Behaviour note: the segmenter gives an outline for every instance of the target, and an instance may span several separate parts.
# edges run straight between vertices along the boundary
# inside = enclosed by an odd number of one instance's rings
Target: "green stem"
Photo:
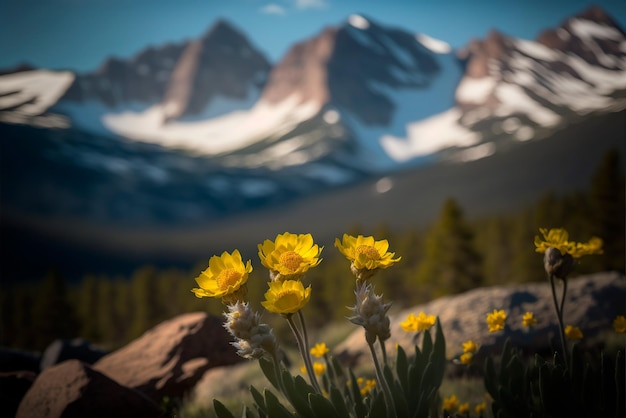
[[[383,364],[387,365],[387,356],[385,343],[380,338],[378,339],[381,347],[381,351],[383,359]]]
[[[377,378],[380,383],[382,387],[383,393],[387,411],[387,417],[392,418],[396,417],[395,408],[391,391],[385,378],[381,367],[377,357],[373,343],[367,342],[370,349],[373,360],[375,367]]]
[[[563,290],[561,307],[557,300],[555,283],[555,279],[554,275],[550,275],[549,277],[553,299],[554,304],[560,331],[560,338],[562,346],[563,356],[564,361],[566,365],[569,365],[568,358],[568,350],[567,348],[564,330],[563,319],[562,306],[564,302],[565,298],[565,294],[567,287],[564,283],[564,288]]]
[[[315,375],[311,360],[307,350],[308,345],[304,341],[302,335],[298,329],[294,321],[293,322],[292,313],[284,316],[285,317],[296,339],[301,356],[304,361],[306,370],[312,385],[317,392],[317,393],[322,394],[322,392]]]

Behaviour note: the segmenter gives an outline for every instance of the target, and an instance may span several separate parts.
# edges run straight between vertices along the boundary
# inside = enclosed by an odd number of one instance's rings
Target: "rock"
[[[18,407],[25,394],[29,389],[37,376],[35,372],[31,371],[14,371],[12,372],[0,372],[0,416],[7,417],[14,417]]]
[[[16,418],[51,418],[62,417],[66,418],[77,417],[103,418],[114,417],[157,417],[162,416],[162,412],[158,405],[139,392],[121,385],[87,365],[77,360],[70,360],[46,369],[36,379],[20,403],[17,411]]]
[[[42,355],[40,366],[41,370],[70,359],[76,359],[88,364],[94,363],[108,353],[90,344],[85,340],[78,338],[77,339],[67,340],[58,339],[52,342],[46,349]]]
[[[221,318],[210,316],[205,313],[198,312],[182,315],[165,322],[148,331],[136,340],[104,357],[94,364],[94,368],[115,380],[121,384],[138,390],[158,402],[165,396],[174,397],[181,397],[191,389],[208,369],[218,366],[233,364],[242,361],[230,343],[231,337],[223,327]]]
[[[479,288],[461,294],[448,296],[391,315],[391,338],[385,342],[389,353],[394,353],[397,342],[410,354],[415,342],[415,333],[408,333],[401,329],[400,324],[411,313],[417,314],[421,311],[429,315],[439,316],[446,340],[447,357],[452,358],[462,353],[462,343],[470,339],[479,345],[481,354],[498,351],[508,337],[515,346],[529,352],[551,353],[550,343],[559,346],[558,325],[553,305],[549,282],[493,287]],[[626,278],[618,273],[601,273],[569,280],[564,312],[564,323],[579,326],[584,334],[583,342],[591,340],[603,330],[612,332],[612,322],[615,317],[626,313]],[[337,354],[366,361],[370,359],[362,328],[358,329],[334,350]],[[485,317],[495,309],[504,309],[507,314],[506,329],[500,332],[489,333]],[[527,311],[533,312],[539,323],[529,328],[522,326],[522,315]]]

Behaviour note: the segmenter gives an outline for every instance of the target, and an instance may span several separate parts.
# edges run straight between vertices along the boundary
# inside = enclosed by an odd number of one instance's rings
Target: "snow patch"
[[[450,147],[457,146],[462,147],[475,145],[480,139],[479,134],[466,129],[457,122],[462,115],[458,108],[453,108],[444,112],[421,121],[410,124],[407,128],[407,138],[398,138],[390,135],[384,136],[381,140],[382,147],[395,161],[404,162],[417,156],[425,156]]]
[[[419,33],[415,36],[416,40],[425,47],[433,52],[440,54],[446,54],[451,52],[452,50],[451,46],[447,42],[437,39],[431,37],[427,35]]]
[[[369,28],[370,27],[370,23],[367,19],[362,16],[357,14],[350,15],[348,20],[350,24],[351,25],[359,29],[360,29],[364,30]]]
[[[266,138],[291,129],[301,122],[314,116],[319,110],[319,104],[312,102],[302,103],[298,95],[293,95],[277,104],[271,104],[261,100],[250,110],[232,112],[219,117],[207,120],[190,122],[180,121],[165,123],[163,107],[159,105],[153,106],[142,112],[128,112],[109,114],[102,116],[102,123],[113,132],[131,139],[159,144],[168,147],[189,149],[203,154],[216,155],[237,150]]]
[[[536,42],[521,39],[515,40],[515,46],[518,50],[527,55],[536,59],[547,61],[557,61],[560,54],[556,51],[548,47]]]
[[[67,71],[60,72],[45,70],[35,70],[5,75],[0,77],[0,110],[12,108],[10,111],[26,116],[33,116],[42,114],[58,101],[58,100],[67,90],[75,79],[74,73]]]
[[[493,77],[486,77],[478,78],[464,77],[458,87],[455,94],[457,101],[465,103],[472,103],[481,104],[485,102],[496,86],[497,82]]]
[[[581,39],[588,40],[592,38],[620,40],[622,38],[622,34],[617,29],[585,19],[572,19],[570,22],[571,31]]]
[[[461,152],[459,159],[463,162],[474,161],[480,159],[485,158],[494,154],[496,149],[495,143],[486,143],[476,146],[470,148]]]

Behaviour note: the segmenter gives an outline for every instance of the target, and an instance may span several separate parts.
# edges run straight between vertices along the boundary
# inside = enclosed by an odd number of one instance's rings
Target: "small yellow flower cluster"
[[[357,380],[357,384],[359,385],[361,395],[364,396],[376,387],[376,380],[374,379],[365,379],[361,377],[360,376]]]
[[[530,327],[535,324],[537,323],[537,321],[532,312],[527,312],[523,315],[522,320],[522,325],[526,327]]]
[[[427,315],[423,312],[420,312],[417,316],[411,313],[407,316],[406,320],[400,323],[401,328],[406,332],[414,332],[425,331],[429,329],[434,325],[436,321],[436,317],[433,315]]]
[[[460,404],[460,402],[456,395],[452,395],[443,399],[443,405],[442,409],[449,413],[457,412],[459,414],[468,414],[470,410],[470,404],[467,402]],[[474,406],[474,411],[477,415],[481,415],[485,411],[487,407],[487,402],[482,402]]]
[[[583,334],[579,327],[571,325],[567,325],[565,328],[564,332],[567,339],[575,341],[577,340],[581,340],[583,338]]]
[[[316,376],[320,376],[324,374],[326,370],[326,366],[324,363],[315,361],[317,362],[313,362],[313,369]],[[307,373],[306,367],[303,364],[300,368],[301,373],[306,375]]]
[[[317,358],[321,358],[330,351],[329,350],[329,349],[324,342],[320,343],[315,344],[315,346],[310,349],[310,354],[313,356]]]
[[[616,333],[626,333],[626,317],[623,315],[619,315],[614,319],[613,323],[613,327]]]
[[[463,364],[468,365],[472,364],[474,358],[474,354],[478,351],[478,345],[471,340],[467,341],[462,343],[463,349],[463,353],[458,360]]]
[[[495,332],[499,331],[504,330],[507,316],[504,310],[497,310],[493,309],[495,310],[487,315],[487,321],[489,332]]]

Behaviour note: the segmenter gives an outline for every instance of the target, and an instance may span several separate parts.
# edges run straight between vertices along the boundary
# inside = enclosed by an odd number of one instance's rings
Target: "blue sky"
[[[273,62],[278,61],[293,43],[316,34],[325,26],[342,24],[351,13],[362,13],[383,24],[423,33],[446,41],[454,47],[461,47],[474,37],[484,37],[492,27],[510,35],[532,40],[542,29],[557,25],[570,15],[580,12],[593,3],[599,5],[611,14],[622,27],[626,29],[626,0],[605,0],[592,2],[581,0],[346,0],[0,0],[0,70],[25,62],[42,67],[83,71],[94,70],[107,56],[129,57],[149,45],[158,45],[199,37],[217,18],[225,18],[241,29],[258,48]]]

